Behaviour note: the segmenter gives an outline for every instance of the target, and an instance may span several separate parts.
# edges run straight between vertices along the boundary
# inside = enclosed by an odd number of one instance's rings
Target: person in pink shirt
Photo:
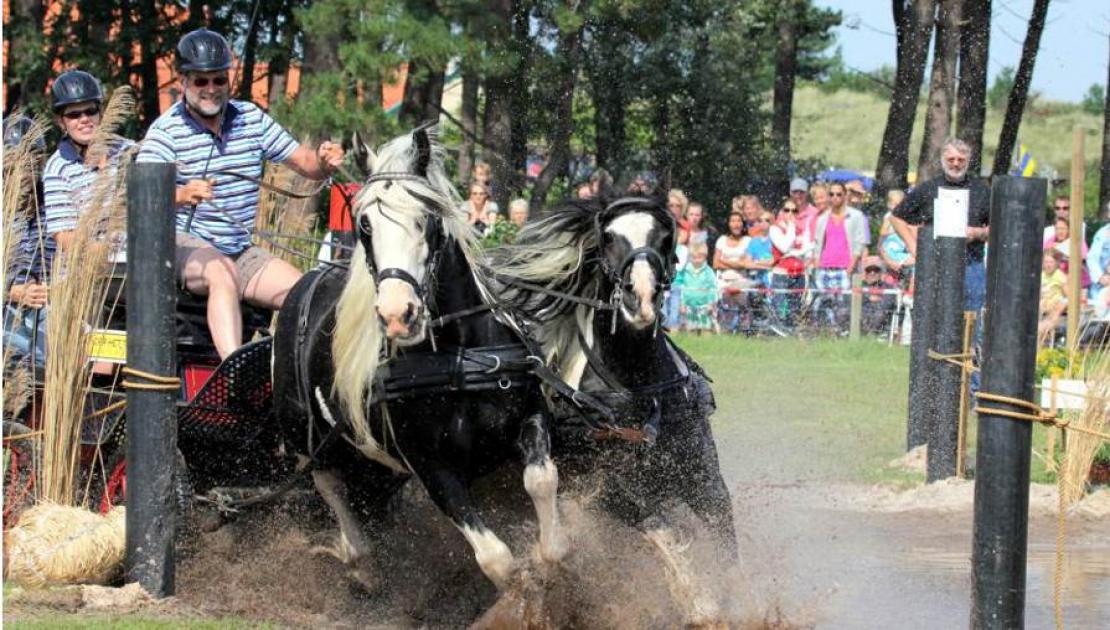
[[[867,224],[861,211],[847,205],[846,190],[843,184],[834,183],[829,186],[830,209],[818,217],[814,234],[816,269],[814,282],[819,293],[824,292],[819,298],[829,324],[838,330],[843,330],[847,322],[847,304],[846,293],[850,288],[850,277],[865,249]]]

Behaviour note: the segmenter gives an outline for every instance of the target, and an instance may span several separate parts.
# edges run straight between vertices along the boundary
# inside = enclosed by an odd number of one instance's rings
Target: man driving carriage
[[[283,163],[308,179],[324,180],[343,162],[344,150],[333,142],[323,142],[315,149],[300,143],[256,104],[230,99],[232,52],[224,36],[203,28],[185,34],[177,46],[176,62],[184,97],[152,123],[143,141],[137,162],[168,162],[177,164],[177,249],[176,268],[187,291],[208,298],[207,319],[216,350],[223,359],[242,344],[242,316],[239,300],[270,309],[279,309],[289,291],[302,275],[295,267],[250,242],[258,208],[263,161]]]

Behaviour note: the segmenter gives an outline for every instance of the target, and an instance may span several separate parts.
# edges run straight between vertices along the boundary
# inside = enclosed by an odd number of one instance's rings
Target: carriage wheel
[[[103,491],[96,506],[97,511],[102,514],[107,514],[114,506],[124,504],[126,496],[126,489],[127,461],[122,452],[111,458],[111,465],[106,468],[107,472]]]

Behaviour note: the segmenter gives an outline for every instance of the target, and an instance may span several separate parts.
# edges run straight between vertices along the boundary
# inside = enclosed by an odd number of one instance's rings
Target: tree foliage
[[[789,5],[797,40],[796,78],[814,80],[846,75],[841,62],[828,54],[841,15],[807,0],[239,0],[214,5],[195,0],[68,0],[66,10],[48,17],[33,14],[34,0],[15,0],[7,27],[11,45],[20,49],[5,80],[11,85],[13,72],[41,83],[19,100],[45,106],[45,89],[53,67],[82,66],[111,86],[133,82],[148,105],[158,101],[145,82],[158,58],[167,59],[181,34],[202,25],[227,35],[237,56],[248,63],[233,80],[243,97],[266,81],[272,114],[301,136],[344,138],[356,130],[373,143],[443,111],[444,87],[459,75],[470,76],[479,88],[473,129],[461,132],[457,112],[443,117],[446,138],[465,141],[466,165],[474,156],[495,163],[495,192],[505,195],[529,192],[524,169],[529,156],[547,158],[550,169],[541,176],[542,191],[565,191],[595,168],[604,167],[619,179],[640,171],[653,171],[663,185],[681,187],[717,214],[727,211],[731,195],[760,190],[764,183],[782,177],[791,156],[773,154],[767,105],[774,77],[774,57],[782,10]],[[405,99],[401,117],[381,107],[382,86],[403,80]],[[284,98],[287,74],[294,64],[303,69],[295,98]]]

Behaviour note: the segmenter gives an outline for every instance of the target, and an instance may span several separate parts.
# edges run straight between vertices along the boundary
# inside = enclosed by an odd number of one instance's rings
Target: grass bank
[[[856,342],[839,339],[750,339],[742,337],[677,335],[675,339],[703,365],[712,377],[719,410],[714,419],[714,432],[729,448],[721,448],[723,469],[743,470],[742,476],[752,477],[751,470],[768,470],[748,480],[757,483],[762,479],[835,480],[869,483],[888,482],[903,484],[923,482],[922,475],[891,469],[886,464],[905,453],[909,349],[868,339]],[[1038,482],[1055,481],[1038,457],[1033,458],[1031,477]],[[1034,432],[1034,449],[1043,451],[1046,429],[1037,425]],[[973,414],[970,425],[969,448],[973,454],[976,421]]]
[[[826,93],[811,85],[801,85],[795,93],[791,130],[793,152],[797,158],[821,158],[831,166],[873,172],[876,166],[890,101],[874,94],[844,91]],[[1100,117],[1082,112],[1076,105],[1039,100],[1033,101],[1024,114],[1018,140],[1027,146],[1040,165],[1040,170],[1049,175],[1054,171],[1061,177],[1067,177],[1070,172],[1073,129],[1078,126],[1088,130],[1085,146],[1085,161],[1097,163],[1101,154],[1100,131],[1103,125]],[[1004,111],[988,108],[984,134],[984,164],[989,166],[994,160]],[[925,99],[921,98],[919,104],[910,147],[910,173],[916,171],[925,116]]]

